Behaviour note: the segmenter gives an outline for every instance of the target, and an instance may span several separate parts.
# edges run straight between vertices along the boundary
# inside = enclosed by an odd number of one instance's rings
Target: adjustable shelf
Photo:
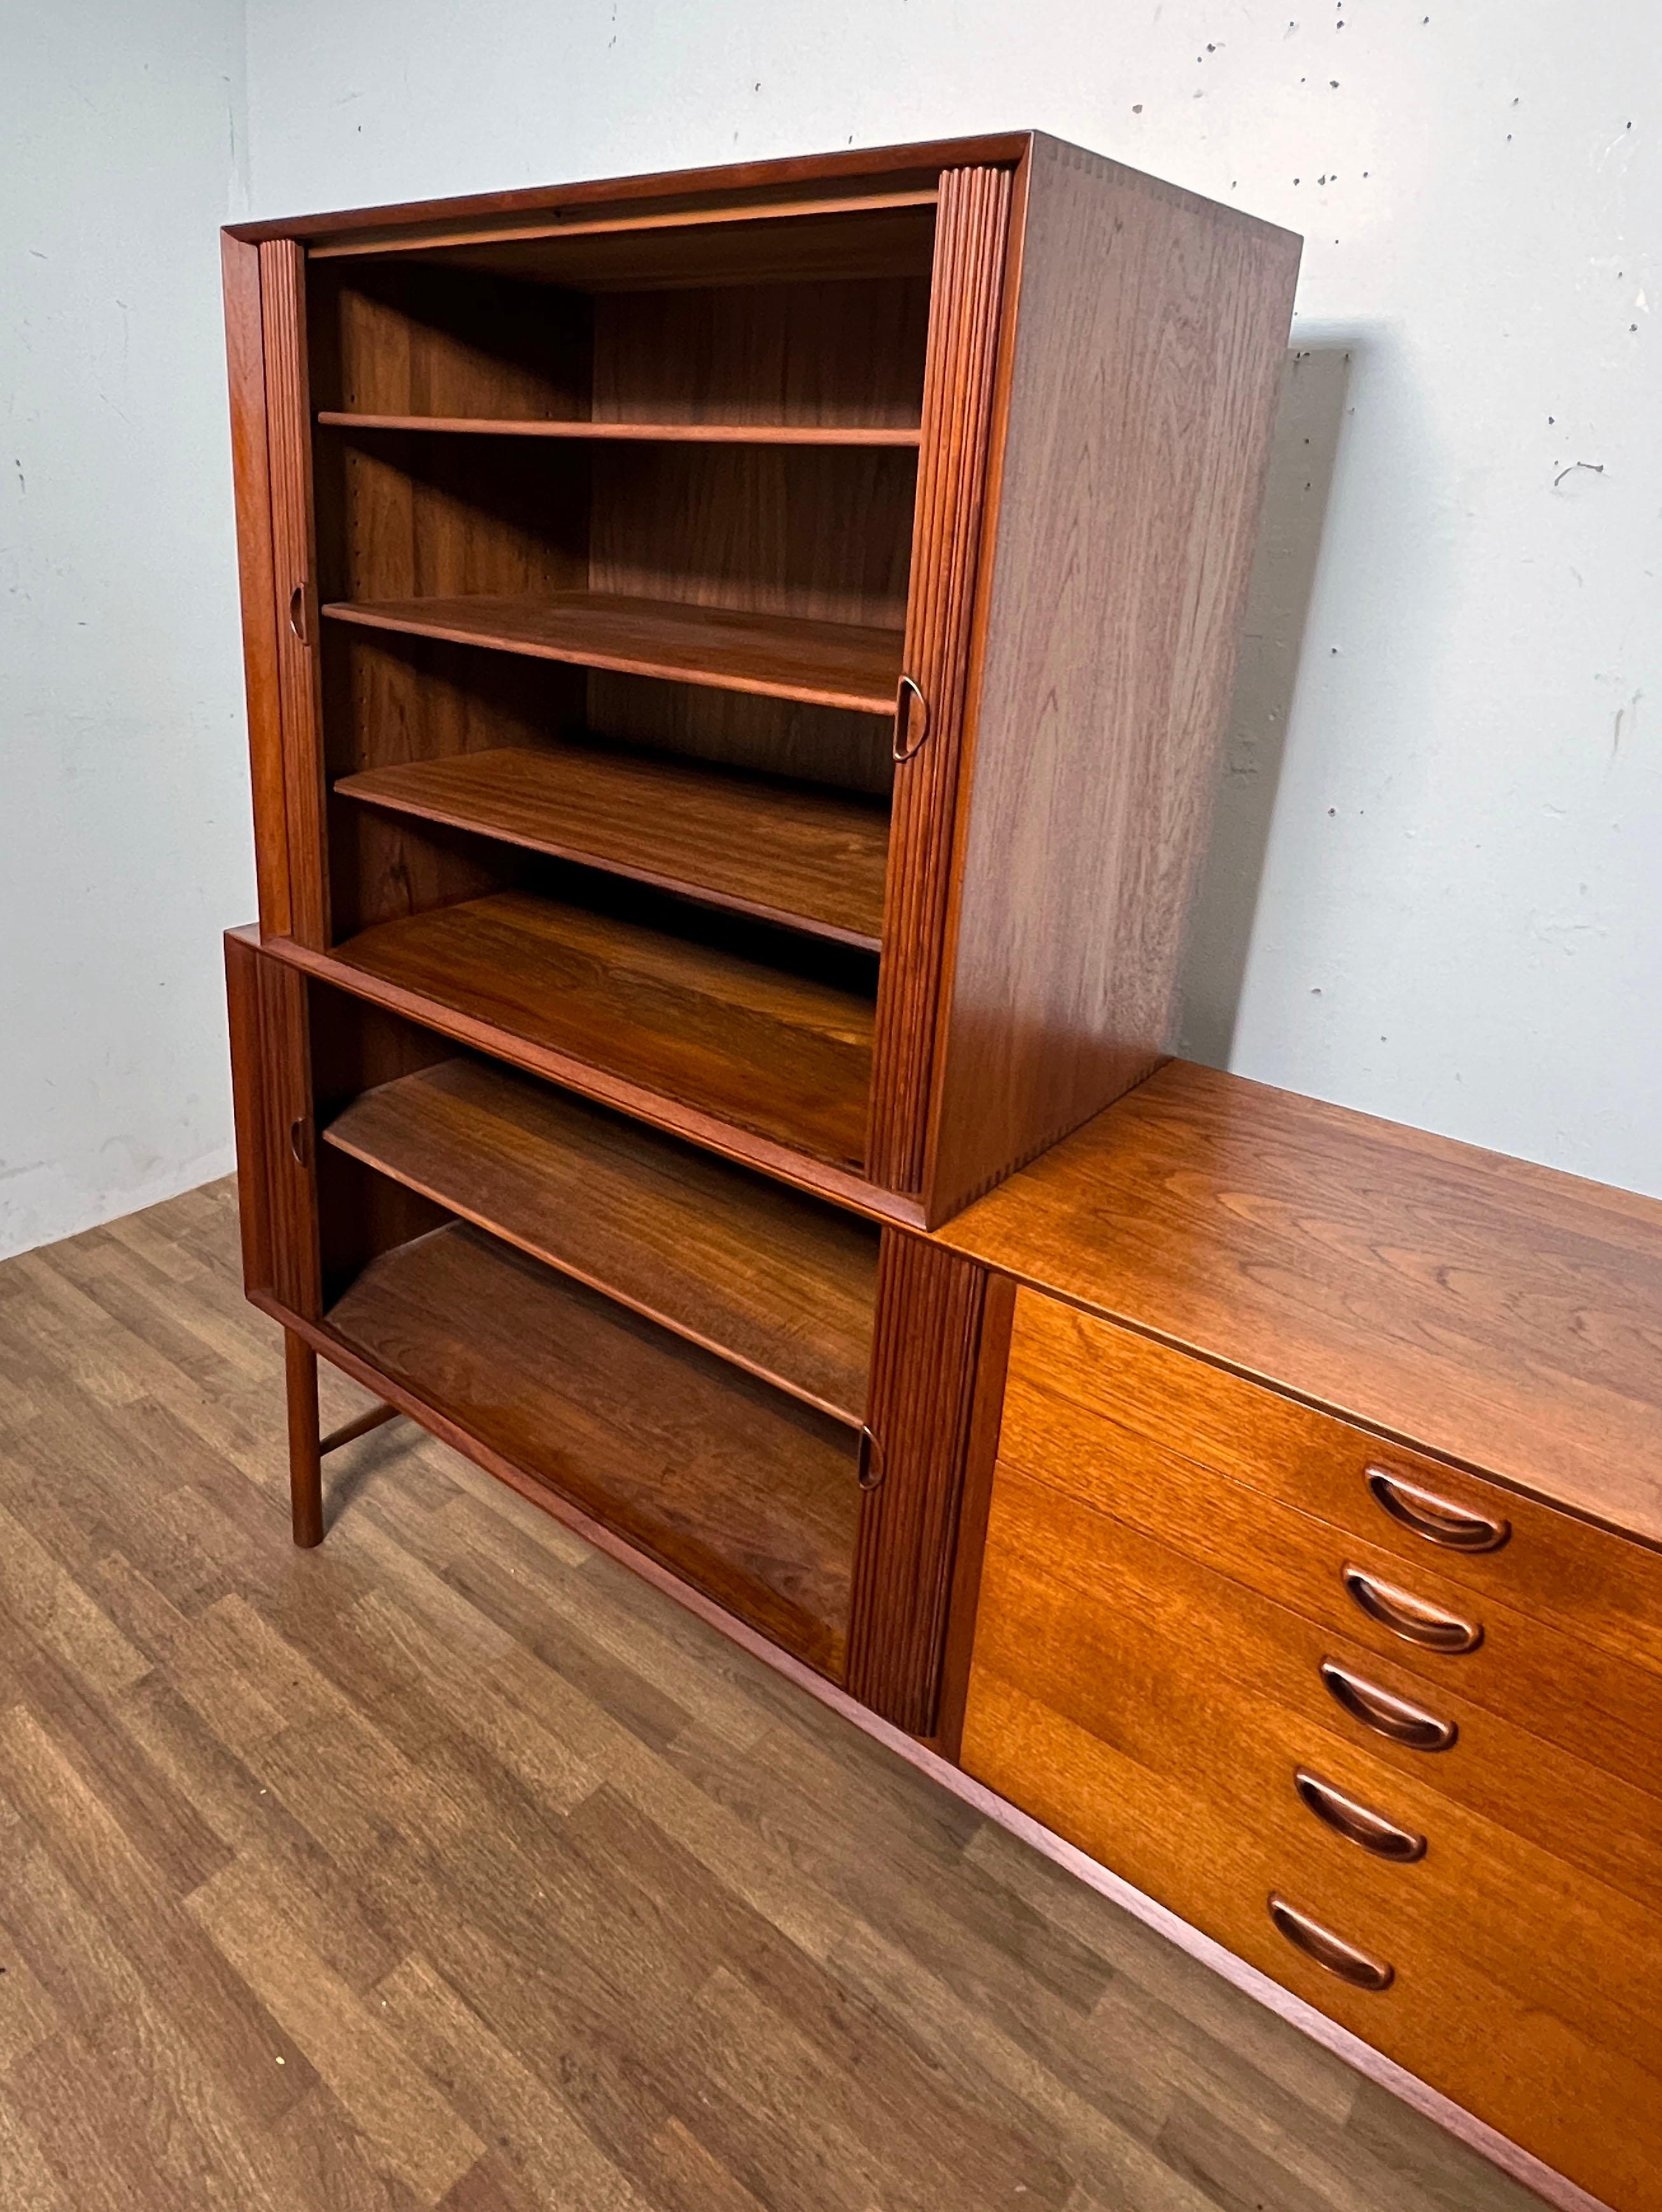
[[[902,653],[900,630],[757,613],[603,592],[571,591],[521,597],[474,595],[329,603],[321,611],[332,620],[643,677],[666,678],[886,716],[893,714]]]
[[[362,431],[385,430],[563,439],[671,442],[916,447],[922,434],[917,427],[839,424],[747,423],[712,422],[665,422],[375,414],[362,411],[320,410],[316,419],[321,427]]]
[[[591,1513],[825,1674],[843,1679],[858,1504],[855,1441],[849,1431],[468,1225],[450,1224],[397,1245],[374,1259],[325,1316],[330,1329],[386,1376],[528,1474]]]
[[[876,1289],[878,1232],[866,1224],[578,1100],[480,1060],[455,1058],[380,1085],[352,1100],[324,1129],[325,1142],[845,1424],[859,1426],[866,1413]]]
[[[837,1165],[857,1165],[862,1150],[869,1088],[873,1000],[849,984],[765,963],[748,952],[531,893],[509,890],[399,918],[363,931],[336,949],[337,962],[393,988],[417,1018],[427,1006],[468,1013],[517,1037],[568,1056],[576,1070],[593,1066]]]
[[[495,749],[362,771],[336,782],[336,795],[484,835],[874,951],[880,948],[889,811],[881,799],[630,749],[573,745]]]

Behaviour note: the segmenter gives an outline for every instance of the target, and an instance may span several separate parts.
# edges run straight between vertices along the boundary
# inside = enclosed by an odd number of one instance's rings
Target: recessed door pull
[[[929,711],[927,699],[916,681],[909,674],[902,674],[898,683],[892,746],[893,759],[898,763],[910,760],[921,749],[929,732]]]

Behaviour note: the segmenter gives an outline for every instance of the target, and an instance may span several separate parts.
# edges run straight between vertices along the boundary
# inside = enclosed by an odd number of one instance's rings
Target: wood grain
[[[734,1612],[835,1679],[843,1672],[858,1493],[848,1431],[467,1226],[442,1230],[378,1258],[327,1313],[329,1328],[530,1474],[576,1500]]]
[[[921,690],[928,724],[895,774],[893,854],[883,928],[888,951],[881,974],[868,1170],[874,1179],[909,1191],[921,1189],[937,1004],[941,988],[956,798],[968,680],[971,623],[982,551],[982,521],[993,428],[995,368],[1003,325],[1003,283],[1014,187],[1008,171],[991,167],[946,172],[941,182],[904,667]],[[903,752],[913,745],[910,721],[898,743]]]
[[[1656,1315],[1662,1310],[1662,1250],[1656,1202],[1197,1066],[1173,1064],[944,1233],[954,1247],[1388,1437],[1459,1463],[1519,1492],[1662,1546],[1662,1372],[1657,1359]],[[1655,1638],[1654,1561],[1609,1547],[1592,1553],[1569,1618],[1592,1626],[1604,1608]],[[1557,1620],[1570,1593],[1543,1575],[1525,1608]],[[1278,1436],[1331,1435],[1279,1401]],[[1253,1400],[1219,1379],[1205,1382],[1233,1421]],[[1524,1553],[1516,1546],[1495,1558],[1515,1575]],[[1458,1571],[1487,1572],[1472,1556]]]
[[[1028,175],[1006,415],[993,508],[994,548],[977,632],[969,775],[960,795],[955,915],[924,1179],[934,1222],[1054,1142],[1148,1073],[1170,1044],[1184,915],[1207,827],[1298,263],[1299,240],[1039,134]],[[1032,884],[1030,895],[1009,896],[1012,871]]]
[[[884,1717],[918,1735],[930,1735],[935,1724],[958,1512],[971,1420],[985,1279],[984,1272],[922,1240],[888,1230],[884,1235],[877,1289],[875,1345],[868,1420],[875,1483],[862,1497],[849,1645],[849,1687]]]
[[[916,275],[843,282],[822,281],[607,294],[593,297],[593,416],[596,430],[606,435],[649,422],[681,435],[730,434],[756,428],[782,436],[859,435],[916,441],[921,412],[929,295],[927,252]]]
[[[575,294],[559,295],[483,273],[422,267],[399,258],[342,263],[313,258],[308,262],[313,345],[312,396],[320,422],[328,415],[345,427],[365,427],[363,417],[527,419],[569,422],[589,415],[592,387],[593,319],[587,301]]]
[[[235,500],[240,595],[260,924],[269,933],[288,933],[291,917],[283,758],[277,655],[277,610],[259,249],[224,234],[222,241],[233,479]]]
[[[371,929],[338,950],[337,961],[423,999],[458,1007],[510,1031],[837,1164],[855,1159],[863,1127],[871,1020],[869,1002],[850,988],[766,965],[752,957],[525,892],[468,902]]]
[[[321,1310],[317,1198],[312,1167],[314,1134],[306,984],[299,974],[262,955],[249,932],[230,932],[223,939],[237,1159],[247,1200],[243,1218],[244,1282],[247,1291],[266,1291],[301,1316],[314,1319]]]
[[[1397,1661],[1294,1613],[1121,1523],[1110,1522],[1001,1460],[1000,1479],[1020,1494],[1024,1513],[1058,1546],[1049,1569],[1055,1579],[1092,1595],[1106,1622],[1119,1607],[1150,1604],[1129,1589],[1158,1587],[1162,1631],[1184,1679],[1228,1686],[1290,1714],[1314,1761],[1330,1740],[1365,1752],[1381,1766],[1406,1776],[1652,1913],[1662,1892],[1662,1800],[1473,1704],[1451,1680],[1435,1691]],[[1334,1663],[1374,1692],[1405,1701],[1456,1730],[1452,1747],[1432,1752],[1400,1742],[1342,1709],[1323,1685],[1321,1668]],[[988,1589],[983,1571],[980,1618],[986,1618]]]
[[[271,618],[276,641],[277,702],[283,742],[284,799],[289,883],[289,932],[296,940],[320,951],[330,941],[326,875],[323,842],[324,775],[320,673],[315,649],[317,609],[304,254],[294,241],[278,239],[260,246],[260,282],[274,599]]]
[[[1421,1774],[1330,1750],[1236,1665],[1239,1594],[1217,1578],[1195,1578],[1172,1553],[1002,1465],[997,1479],[965,1738],[965,1763],[1252,1959],[1617,2205],[1639,2207],[1655,2155],[1661,2045],[1652,1994],[1662,1952],[1662,1923],[1651,1907],[1594,1883],[1494,1823],[1446,1805],[1427,1759]],[[1310,1767],[1431,1841],[1419,1864],[1386,1865],[1311,1818],[1291,1786],[1297,1769]],[[1274,1892],[1396,1973],[1385,1993],[1355,1991],[1282,1942],[1265,1911]]]
[[[735,422],[565,422],[536,418],[499,418],[387,414],[320,410],[316,420],[325,427],[472,435],[522,436],[626,441],[915,447],[920,441],[918,430],[877,426],[813,426]]]
[[[322,611],[330,618],[548,659],[873,713],[890,713],[899,664],[899,634],[863,627],[734,614],[721,609],[688,610],[673,603],[567,592],[535,599],[470,597],[331,604]]]
[[[502,748],[362,771],[336,782],[337,795],[476,831],[870,950],[880,949],[889,817],[882,802],[778,779],[761,778],[624,749],[568,746]]]
[[[827,702],[892,714],[905,612],[916,457],[910,449],[628,441],[594,442],[586,454],[592,481],[588,587],[594,594],[668,605],[683,621],[696,609],[848,627],[855,650],[882,656],[851,680],[862,689]],[[832,653],[846,654],[851,640],[826,640]],[[813,632],[799,639],[799,650],[813,647]]]
[[[930,1746],[945,1759],[956,1762],[960,1755],[963,1718],[972,1656],[980,1583],[1005,1397],[1017,1289],[1010,1277],[989,1272],[984,1285],[970,1429],[953,1547],[953,1571],[935,1723]]]
[[[840,202],[833,196],[790,205],[758,201],[727,211],[695,208],[619,215],[587,222],[522,227],[513,235],[459,226],[374,250],[413,252],[437,266],[488,271],[536,283],[597,294],[821,280],[830,283],[922,274],[928,267],[934,194],[927,187],[896,195],[876,194]]]
[[[865,1224],[546,1087],[473,1060],[452,1060],[380,1085],[350,1102],[324,1130],[326,1141],[685,1336],[856,1427],[865,1416],[877,1282],[877,1234]]]
[[[230,234],[241,239],[294,234],[320,242],[466,224],[513,226],[527,217],[557,223],[570,212],[584,221],[638,206],[751,205],[788,191],[798,198],[925,189],[942,167],[979,162],[1016,162],[1027,153],[1031,133],[1014,132],[869,149],[847,149],[688,170],[667,171],[273,220],[229,226]]]
[[[1496,1571],[1485,1594],[1438,1570],[1435,1547],[1384,1547],[1226,1478],[1035,1388],[1034,1340],[1022,1322],[1007,1398],[1002,1449],[1009,1462],[1418,1675],[1432,1704],[1445,1687],[1642,1789],[1662,1793],[1662,1674],[1614,1656],[1581,1635],[1548,1626],[1505,1601],[1506,1579]],[[1369,1614],[1346,1588],[1348,1573],[1361,1572],[1400,1615],[1405,1601],[1463,1624],[1480,1639],[1470,1650],[1444,1651],[1422,1644]],[[1568,1592],[1569,1611],[1583,1583],[1574,1551],[1550,1550],[1535,1563],[1535,1576]],[[1533,1528],[1510,1540],[1535,1550],[1541,1540]],[[1380,1534],[1395,1525],[1379,1515]]]
[[[264,952],[325,986],[329,992],[415,1026],[430,1040],[446,1041],[492,1058],[690,1141],[711,1153],[757,1169],[787,1185],[823,1197],[869,1218],[910,1228],[922,1227],[922,1212],[916,1202],[871,1184],[857,1173],[721,1118],[703,1108],[669,1097],[660,1091],[575,1058],[568,1050],[520,1035],[498,1021],[371,974],[330,954],[318,955],[284,939],[261,939]]]

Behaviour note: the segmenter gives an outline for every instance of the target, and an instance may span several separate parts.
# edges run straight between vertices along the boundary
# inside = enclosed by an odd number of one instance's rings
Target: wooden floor
[[[0,2203],[9,2212],[851,2212],[1066,2207],[1068,2212],[1518,2212],[1534,2201],[1257,2008],[405,1422],[381,1429],[329,1462],[331,1535],[310,1555],[287,1542],[277,1333],[240,1301],[229,1183],[0,1266]],[[326,1394],[326,1421],[365,1402],[338,1381]]]

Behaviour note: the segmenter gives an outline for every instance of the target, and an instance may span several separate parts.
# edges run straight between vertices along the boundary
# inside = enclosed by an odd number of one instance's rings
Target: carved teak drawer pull
[[[1379,1467],[1370,1467],[1365,1474],[1367,1486],[1376,1502],[1394,1519],[1423,1538],[1443,1547],[1472,1553],[1500,1549],[1509,1539],[1512,1527],[1506,1520],[1470,1512]]]
[[[1399,1864],[1415,1863],[1424,1856],[1428,1847],[1426,1836],[1406,1830],[1306,1770],[1300,1769],[1294,1774],[1294,1785],[1300,1800],[1312,1813],[1332,1830],[1375,1856]]]
[[[1377,1960],[1342,1940],[1271,1893],[1268,1900],[1269,1916],[1280,1933],[1292,1944],[1336,1976],[1358,1988],[1375,1991],[1386,1990],[1395,1978],[1393,1966]]]
[[[1366,1680],[1330,1660],[1323,1660],[1319,1669],[1322,1682],[1336,1703],[1355,1719],[1386,1738],[1418,1750],[1435,1753],[1452,1747],[1458,1737],[1458,1724],[1444,1721],[1395,1694]]]
[[[1432,1650],[1452,1655],[1469,1653],[1480,1646],[1484,1633],[1481,1624],[1469,1623],[1439,1609],[1391,1584],[1381,1582],[1355,1565],[1348,1565],[1342,1570],[1343,1587],[1363,1613],[1402,1639]]]

